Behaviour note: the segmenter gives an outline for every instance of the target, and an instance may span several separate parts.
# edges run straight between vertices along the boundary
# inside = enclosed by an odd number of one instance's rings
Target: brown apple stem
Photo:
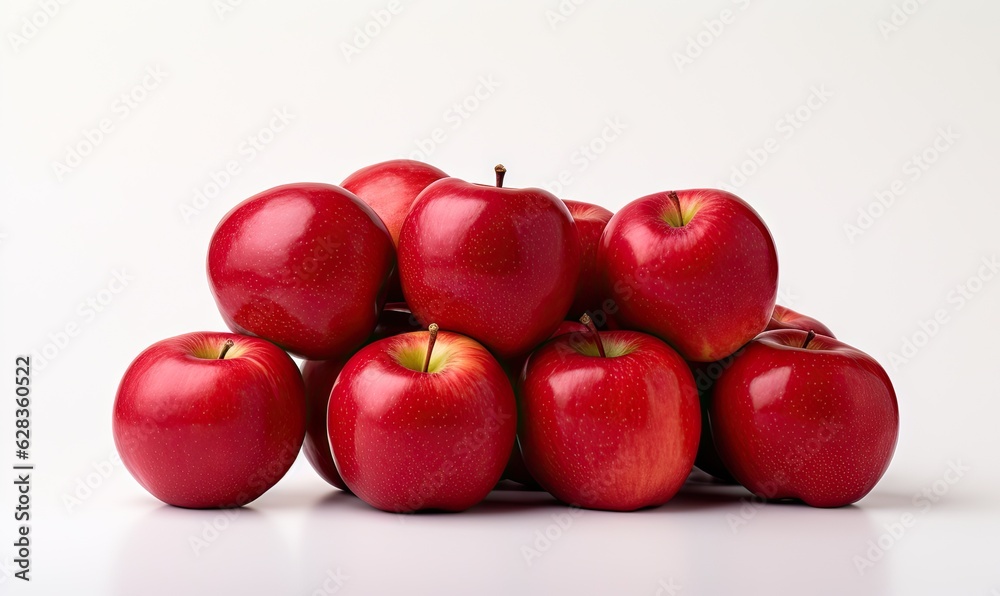
[[[433,349],[436,342],[439,326],[435,323],[431,323],[428,328],[429,334],[428,346],[426,352],[424,362],[422,368],[422,372],[427,373],[428,371]]]
[[[229,350],[234,346],[234,341],[231,339],[227,339],[223,347],[219,356],[219,359],[224,359]]]
[[[684,224],[683,217],[678,195],[675,191],[669,191],[667,194],[669,200],[675,212],[678,224],[682,226]]]
[[[810,343],[814,338],[816,334],[813,330],[809,330],[805,339],[802,346],[803,349],[807,349]]]
[[[580,318],[580,322],[588,328],[588,329],[593,335],[595,339],[600,357],[606,357],[606,353],[598,331],[589,314],[586,313]]]
[[[503,182],[506,171],[506,168],[501,164],[495,165],[496,183],[496,188],[503,188]]]

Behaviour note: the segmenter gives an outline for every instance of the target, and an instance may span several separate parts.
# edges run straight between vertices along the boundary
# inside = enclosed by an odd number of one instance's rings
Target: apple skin
[[[715,382],[723,370],[732,364],[737,352],[722,360],[710,363],[688,362],[691,370],[699,396],[701,415],[701,436],[695,461],[695,466],[718,481],[727,484],[736,484],[736,481],[725,466],[715,447],[709,414],[712,390]]]
[[[226,333],[197,332],[166,339],[147,348],[131,363],[121,381],[115,399],[112,422],[115,445],[126,468],[139,483],[154,496],[167,504],[188,508],[240,507],[256,499],[282,478],[296,458],[305,433],[306,408],[303,383],[297,367],[285,352],[265,340]],[[235,342],[223,359],[218,359],[227,340]]]
[[[871,491],[888,467],[896,445],[899,424],[898,405],[892,384],[883,368],[872,357],[833,338],[816,334],[803,349],[808,333],[800,330],[777,330],[763,333],[748,344],[716,381],[710,412],[716,447],[727,468],[744,487],[767,500],[797,499],[816,507],[837,507],[854,503]]]
[[[392,512],[409,512],[428,509],[460,512],[480,502],[499,481],[515,442],[516,406],[513,391],[500,365],[482,345],[470,338],[444,331],[438,333],[429,372],[420,372],[430,334],[423,331],[394,336],[368,345],[348,361],[333,387],[328,414],[329,439],[340,474],[351,491],[373,507]]]
[[[328,184],[300,183],[275,187],[241,202],[224,217],[212,235],[207,266],[211,290],[225,322],[233,331],[270,340],[293,354],[312,360],[336,359],[352,352],[368,338],[376,323],[394,266],[394,251],[388,231],[373,210],[348,191]]]
[[[580,237],[581,253],[581,263],[580,274],[573,303],[569,310],[569,318],[575,320],[584,314],[602,311],[606,297],[597,267],[597,251],[603,231],[613,215],[611,211],[599,206],[588,203],[569,200],[563,200],[575,222]]]
[[[327,482],[338,489],[350,492],[337,470],[329,443],[327,411],[332,388],[347,359],[338,360],[318,361],[307,360],[303,363],[302,374],[305,387],[305,397],[307,405],[306,435],[303,445],[303,452],[314,470]]]
[[[831,338],[836,338],[832,331],[823,323],[809,316],[801,314],[789,308],[776,304],[773,310],[771,317],[766,328],[767,331],[785,329],[797,329],[805,331],[811,330],[818,334],[824,335]]]
[[[683,224],[668,221],[676,211],[669,191],[641,197],[627,205],[612,217],[603,234],[598,252],[598,268],[603,274],[606,291],[618,307],[616,318],[624,327],[651,333],[667,341],[688,361],[709,362],[723,359],[765,329],[773,309],[777,294],[778,264],[773,240],[765,224],[750,206],[734,195],[719,189],[676,190],[676,197],[684,217]]]
[[[405,298],[420,323],[425,326],[434,321],[443,328],[475,338],[503,359],[525,354],[549,337],[564,319],[575,296],[566,289],[576,287],[580,269],[580,237],[567,207],[551,193],[537,188],[515,189],[472,184],[455,178],[446,178],[430,184],[418,197],[401,228],[398,249],[400,277]]]
[[[362,168],[346,178],[340,186],[353,193],[375,211],[386,226],[393,242],[394,246],[398,245],[399,230],[414,201],[421,191],[433,182],[448,177],[446,173],[436,167],[419,161],[404,159],[396,159],[375,164]],[[387,297],[390,302],[402,302],[403,298],[397,274],[393,274]]]
[[[697,392],[688,366],[674,350],[655,337],[632,331],[600,332],[609,357],[598,357],[594,338],[573,334],[558,336],[531,354],[518,384],[519,422],[518,438],[528,470],[541,486],[563,502],[586,508],[619,511],[627,511],[664,504],[677,493],[692,469],[700,433],[700,416]]]

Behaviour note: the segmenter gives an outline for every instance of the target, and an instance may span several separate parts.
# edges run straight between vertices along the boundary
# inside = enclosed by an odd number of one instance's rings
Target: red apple
[[[776,299],[778,267],[774,244],[767,228],[755,211],[738,197],[722,190],[699,189],[658,193],[641,198],[627,205],[612,218],[605,230],[598,253],[598,269],[603,272],[606,290],[618,308],[617,319],[623,326],[651,333],[667,341],[689,361],[708,362],[719,360],[732,353],[763,330],[769,319]]]
[[[736,484],[735,480],[722,461],[715,446],[709,414],[711,399],[711,390],[722,371],[732,364],[736,354],[741,353],[737,351],[734,355],[729,356],[722,360],[709,363],[688,363],[691,369],[699,396],[701,415],[701,434],[698,450],[695,461],[695,466],[717,480],[727,484]]]
[[[394,245],[398,245],[399,230],[412,204],[421,191],[434,181],[447,177],[443,171],[431,165],[417,161],[404,159],[396,159],[367,166],[353,173],[344,180],[341,186],[354,194],[367,204],[376,212],[388,229]],[[390,283],[388,301],[400,303],[403,299],[397,275],[394,275]]]
[[[592,313],[603,312],[606,299],[597,266],[597,252],[601,236],[613,213],[602,207],[587,203],[568,200],[563,200],[574,220],[580,237],[581,253],[581,270],[576,289],[574,301],[569,311],[570,318],[576,319],[586,312]]]
[[[346,359],[324,361],[304,361],[302,375],[305,386],[305,397],[307,405],[307,429],[302,451],[315,471],[331,485],[341,490],[349,490],[337,471],[330,445],[328,432],[327,409],[332,388],[346,361]]]
[[[832,338],[836,338],[833,332],[825,325],[819,321],[809,316],[801,314],[786,307],[779,305],[775,305],[771,317],[766,328],[767,331],[785,329],[797,329],[805,331],[813,331],[818,334]]]
[[[660,340],[648,335],[631,331],[600,332],[600,347],[592,335],[571,334],[558,336],[531,354],[519,381],[519,442],[529,471],[542,487],[564,502],[586,508],[625,511],[663,504],[675,495],[691,471],[698,445],[700,426],[698,397],[689,368],[676,352]]]
[[[280,480],[294,462],[304,438],[306,413],[303,384],[297,367],[284,351],[262,339],[225,333],[202,332],[182,335],[158,342],[142,352],[129,366],[118,388],[113,411],[113,439],[124,464],[136,480],[155,497],[171,505],[190,508],[238,507],[253,501]]]
[[[235,331],[268,339],[296,355],[315,360],[335,359],[348,354],[362,344],[374,329],[394,264],[393,244],[386,228],[371,208],[345,189],[325,184],[302,183],[280,186],[261,193],[239,204],[224,217],[212,236],[208,257],[208,275],[212,293],[228,326]]]
[[[884,369],[872,357],[833,338],[798,330],[777,330],[763,333],[745,347],[714,385],[710,414],[716,447],[727,467],[738,481],[755,494],[768,499],[797,499],[815,507],[836,507],[856,502],[870,492],[889,465],[897,440],[899,420],[897,402],[893,387]]]
[[[458,334],[438,331],[434,324],[431,330],[398,335],[369,344],[347,362],[332,390],[328,416],[329,435],[338,470],[349,488],[369,505],[386,511],[405,512],[427,509],[462,511],[480,502],[500,479],[515,440],[516,408],[513,392],[501,366],[480,343]]]
[[[437,322],[442,328],[472,336],[503,359],[524,354],[549,337],[564,318],[574,297],[566,289],[576,287],[580,266],[579,234],[566,206],[549,192],[534,188],[518,189],[502,188],[503,166],[497,166],[497,187],[472,184],[451,177],[433,183],[421,193],[403,224],[399,240],[399,265],[403,292],[410,307],[421,324]]]

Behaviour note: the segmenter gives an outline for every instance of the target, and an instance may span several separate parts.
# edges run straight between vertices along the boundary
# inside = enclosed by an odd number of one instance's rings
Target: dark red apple
[[[265,338],[301,357],[318,360],[335,359],[349,354],[366,340],[374,328],[385,297],[387,283],[394,266],[394,252],[389,233],[374,211],[351,193],[339,187],[324,184],[304,183],[280,186],[261,193],[239,204],[224,217],[212,236],[208,257],[208,276],[213,295],[227,325],[234,331]]]
[[[304,361],[302,375],[305,386],[305,396],[307,404],[307,430],[303,446],[303,452],[315,471],[331,485],[341,490],[349,490],[337,471],[330,445],[328,432],[327,409],[332,388],[346,360],[341,359],[326,361]]]
[[[587,312],[591,313],[604,312],[606,299],[597,266],[597,252],[603,230],[613,215],[611,211],[599,206],[583,202],[563,200],[574,220],[580,237],[581,253],[581,271],[577,285],[574,301],[569,311],[570,317],[575,320]]]
[[[225,333],[204,332],[182,335],[161,341],[144,350],[128,368],[119,385],[113,411],[113,435],[122,462],[137,481],[155,497],[171,505],[190,508],[238,507],[253,501],[279,481],[293,463],[304,440],[306,411],[303,383],[296,365],[283,350],[262,339]]]
[[[775,305],[771,317],[766,328],[767,331],[785,329],[797,329],[805,331],[813,331],[818,334],[832,338],[836,338],[833,332],[824,324],[812,317],[798,313],[789,308],[779,305]]]
[[[396,159],[367,166],[353,173],[344,180],[341,186],[354,194],[367,204],[376,212],[388,229],[394,245],[398,245],[399,230],[412,204],[421,191],[433,182],[448,176],[438,168],[422,162],[404,159]],[[390,285],[388,301],[400,303],[403,299],[397,275],[393,275]]]
[[[677,493],[691,471],[698,445],[700,426],[698,397],[689,368],[676,352],[660,340],[648,335],[631,331],[600,332],[601,344],[577,334],[560,335],[533,352],[524,368],[519,385],[519,423],[518,436],[527,468],[542,487],[564,502],[586,508],[625,511],[664,504]]]
[[[605,229],[598,252],[598,267],[604,277],[606,291],[618,307],[617,319],[623,326],[654,334],[668,342],[688,361],[707,362],[719,360],[732,353],[763,330],[768,322],[776,300],[778,267],[774,245],[768,229],[755,211],[738,197],[722,190],[700,189],[657,193],[633,201],[615,215]]]
[[[534,188],[518,189],[502,188],[503,166],[498,166],[497,187],[472,184],[451,177],[429,185],[416,200],[400,231],[398,252],[401,282],[406,301],[421,324],[436,322],[443,328],[473,337],[503,359],[524,354],[548,338],[564,319],[574,297],[568,289],[576,287],[580,266],[580,247],[578,231],[566,206],[549,192]]]
[[[459,334],[438,331],[435,324],[427,331],[398,335],[369,344],[348,361],[333,388],[328,415],[329,437],[339,472],[349,488],[368,504],[388,512],[409,512],[426,509],[461,511],[481,502],[501,477],[515,440],[516,408],[513,392],[501,366],[480,343]]]
[[[730,473],[745,487],[765,499],[797,499],[815,507],[836,507],[856,502],[872,490],[889,465],[897,441],[899,420],[897,401],[892,384],[883,368],[870,356],[835,339],[799,330],[778,330],[763,333],[747,345],[715,383],[710,413],[716,447]]]

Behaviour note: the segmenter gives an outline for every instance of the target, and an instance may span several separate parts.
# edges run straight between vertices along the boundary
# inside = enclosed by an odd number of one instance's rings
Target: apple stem
[[[494,169],[496,176],[496,188],[503,188],[503,182],[506,171],[506,168],[501,164],[497,164]]]
[[[816,334],[813,330],[809,330],[805,339],[802,346],[803,349],[807,349],[810,343],[814,338]]]
[[[423,374],[428,372],[428,371],[433,349],[436,342],[439,326],[435,323],[431,323],[428,328],[429,336],[428,344],[422,369]]]
[[[679,226],[684,226],[683,216],[677,193],[674,191],[669,191],[667,194],[669,200],[671,204],[674,209],[677,220]]]
[[[580,318],[580,322],[588,328],[588,329],[593,335],[595,339],[600,357],[606,357],[606,353],[598,331],[589,314],[586,313]]]
[[[234,346],[234,341],[231,339],[227,339],[223,347],[219,356],[219,359],[224,359],[229,350]]]

